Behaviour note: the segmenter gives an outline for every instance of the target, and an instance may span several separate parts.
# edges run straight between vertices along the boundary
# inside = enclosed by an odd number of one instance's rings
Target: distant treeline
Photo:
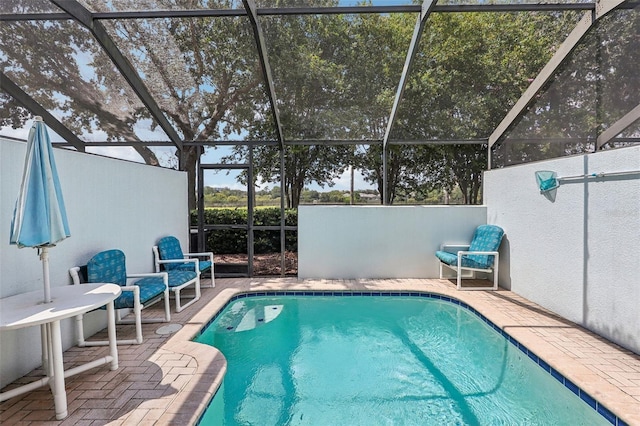
[[[204,191],[204,203],[206,208],[221,207],[247,207],[247,190],[224,188],[218,188],[207,186]],[[426,194],[418,194],[414,193],[403,195],[398,195],[395,204],[464,204],[464,200],[459,189],[455,188],[449,196],[438,190],[431,191]],[[301,194],[301,204],[351,204],[351,198],[350,191],[344,190],[337,190],[321,191],[304,189]],[[276,187],[255,191],[255,206],[280,206],[280,187]],[[370,190],[354,190],[354,204],[382,204],[378,191],[369,189]]]

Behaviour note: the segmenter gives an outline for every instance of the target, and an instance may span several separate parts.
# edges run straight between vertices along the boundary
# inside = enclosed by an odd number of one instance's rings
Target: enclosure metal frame
[[[0,14],[0,21],[41,20],[75,20],[88,29],[146,108],[171,141],[84,142],[18,86],[5,73],[0,73],[0,88],[33,114],[43,116],[46,123],[67,142],[58,145],[70,145],[82,153],[87,146],[175,146],[181,154],[183,146],[234,145],[247,145],[251,153],[253,145],[278,145],[280,152],[281,177],[285,173],[285,146],[320,144],[383,144],[383,189],[382,200],[385,205],[388,197],[387,159],[389,145],[466,144],[488,144],[488,168],[491,168],[491,148],[504,138],[505,133],[511,129],[533,101],[535,96],[553,76],[597,20],[616,8],[636,5],[629,0],[597,0],[593,2],[529,4],[516,3],[510,4],[437,5],[437,0],[423,0],[422,5],[389,6],[301,7],[257,8],[254,0],[243,0],[243,9],[152,10],[105,12],[92,12],[76,0],[49,0],[64,12],[18,14]],[[507,12],[530,11],[572,11],[585,11],[583,18],[488,139],[404,141],[390,139],[411,67],[426,23],[432,12]],[[285,141],[265,42],[260,23],[260,16],[343,14],[377,14],[381,13],[417,13],[418,17],[406,58],[383,139],[375,140]],[[182,139],[167,118],[135,69],[118,48],[102,24],[101,20],[124,19],[185,18],[190,17],[248,17],[253,30],[259,59],[276,129],[276,140],[254,141],[187,141]],[[595,149],[599,149],[640,118],[640,104],[598,137]],[[198,192],[199,218],[198,233],[203,232],[201,217],[203,206],[203,171],[212,168],[245,168],[250,177],[249,184],[253,186],[253,161],[249,165],[215,164],[198,164]],[[281,266],[284,275],[285,224],[284,179],[281,178]],[[249,217],[253,218],[253,197],[249,195]],[[199,234],[199,245],[204,243],[203,236]],[[184,168],[179,154],[179,170]],[[251,222],[248,229],[254,229]]]
[[[504,138],[505,134],[511,129],[526,112],[539,92],[553,77],[561,66],[566,63],[571,54],[593,26],[604,16],[628,0],[598,0],[594,10],[585,13],[574,29],[564,41],[547,64],[543,68],[520,98],[490,136],[488,146],[488,169],[491,169],[491,150],[494,145]],[[608,140],[596,143],[598,150],[618,133],[608,136]]]
[[[180,152],[182,149],[182,140],[174,128],[168,120],[134,68],[128,60],[117,47],[113,40],[100,20],[96,19],[92,13],[82,5],[76,1],[62,0],[49,0],[54,4],[66,12],[75,20],[88,29],[109,57],[116,68],[126,80],[130,86],[155,120],[167,135]]]
[[[253,276],[254,236],[254,223],[253,219],[254,205],[253,174],[253,167],[252,163],[244,164],[217,164],[209,163],[207,164],[198,164],[197,179],[198,184],[197,207],[197,215],[198,219],[197,230],[198,251],[203,252],[207,251],[205,244],[205,232],[213,230],[234,229],[243,229],[247,231],[248,276]],[[205,226],[204,213],[205,209],[204,200],[204,170],[243,170],[247,172],[247,207],[248,213],[246,225],[209,225]],[[227,274],[218,276],[229,276],[233,277],[242,276],[246,276],[243,274]]]

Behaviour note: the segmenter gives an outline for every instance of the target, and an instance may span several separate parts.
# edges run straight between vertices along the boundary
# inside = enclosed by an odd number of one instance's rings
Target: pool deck
[[[240,278],[236,279],[216,279],[216,287],[210,289],[208,280],[203,280],[202,300],[179,313],[172,312],[171,324],[180,324],[183,328],[172,334],[156,334],[166,323],[144,324],[144,344],[119,346],[119,368],[113,372],[105,365],[69,378],[66,383],[70,416],[60,422],[55,420],[53,399],[49,388],[45,387],[0,403],[0,424],[6,425],[188,425],[196,422],[224,376],[226,363],[217,349],[189,341],[234,294],[250,291],[379,291],[434,292],[461,300],[474,308],[541,358],[552,367],[592,396],[627,424],[640,426],[640,356],[602,338],[509,291],[456,291],[454,283],[448,280],[421,279],[303,280],[292,278]],[[106,347],[72,348],[65,352],[65,369],[109,353]],[[37,369],[2,390],[41,378],[42,369]],[[134,326],[117,326],[118,338],[133,336]],[[159,304],[143,311],[143,316],[162,316]],[[94,337],[107,335],[105,330]]]

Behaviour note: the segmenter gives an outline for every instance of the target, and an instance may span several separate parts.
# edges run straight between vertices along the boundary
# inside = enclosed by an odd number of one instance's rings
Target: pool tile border
[[[193,336],[193,340],[200,336],[206,328],[210,326],[230,304],[240,299],[260,297],[294,296],[347,297],[351,296],[374,297],[419,297],[440,300],[458,305],[474,314],[527,356],[540,367],[582,400],[587,406],[594,410],[614,426],[629,426],[626,422],[619,418],[596,399],[589,394],[548,364],[532,351],[467,303],[452,297],[432,292],[406,292],[384,291],[290,291],[283,290],[279,291],[246,291],[233,296],[205,323],[197,334]],[[200,415],[196,425],[199,425],[206,409]],[[215,395],[213,395],[206,408],[211,404]]]

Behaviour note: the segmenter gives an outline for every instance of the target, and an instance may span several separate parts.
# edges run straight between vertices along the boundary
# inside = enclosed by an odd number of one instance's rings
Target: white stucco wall
[[[486,207],[482,206],[300,206],[298,210],[298,277],[303,278],[322,278],[343,279],[366,278],[437,278],[439,273],[438,262],[434,255],[443,242],[454,244],[468,244],[477,226],[486,223]]]
[[[488,221],[504,227],[507,241],[502,244],[501,259],[509,265],[500,271],[500,283],[515,292],[635,352],[640,353],[640,255],[640,173],[630,176],[595,178],[562,183],[553,202],[539,193],[534,173],[538,170],[552,170],[563,176],[640,170],[640,147],[632,147],[581,156],[576,156],[512,167],[486,172],[484,178],[484,197],[487,207]]]
[[[185,173],[61,149],[54,149],[55,156],[72,236],[50,250],[50,274],[52,287],[71,284],[68,268],[83,264],[94,254],[105,249],[117,248],[123,250],[127,258],[127,271],[132,272],[152,272],[153,258],[151,248],[160,237],[170,234],[178,236],[184,247],[188,247],[188,235],[187,179]],[[9,244],[11,219],[21,180],[26,143],[0,139],[0,298],[24,292],[42,289],[42,267],[35,249],[27,248],[20,249]],[[0,333],[0,388],[40,365],[40,340],[38,327]],[[85,324],[89,334],[105,327],[106,321],[103,311],[88,314]],[[74,341],[70,319],[62,322],[64,348],[70,347]]]

